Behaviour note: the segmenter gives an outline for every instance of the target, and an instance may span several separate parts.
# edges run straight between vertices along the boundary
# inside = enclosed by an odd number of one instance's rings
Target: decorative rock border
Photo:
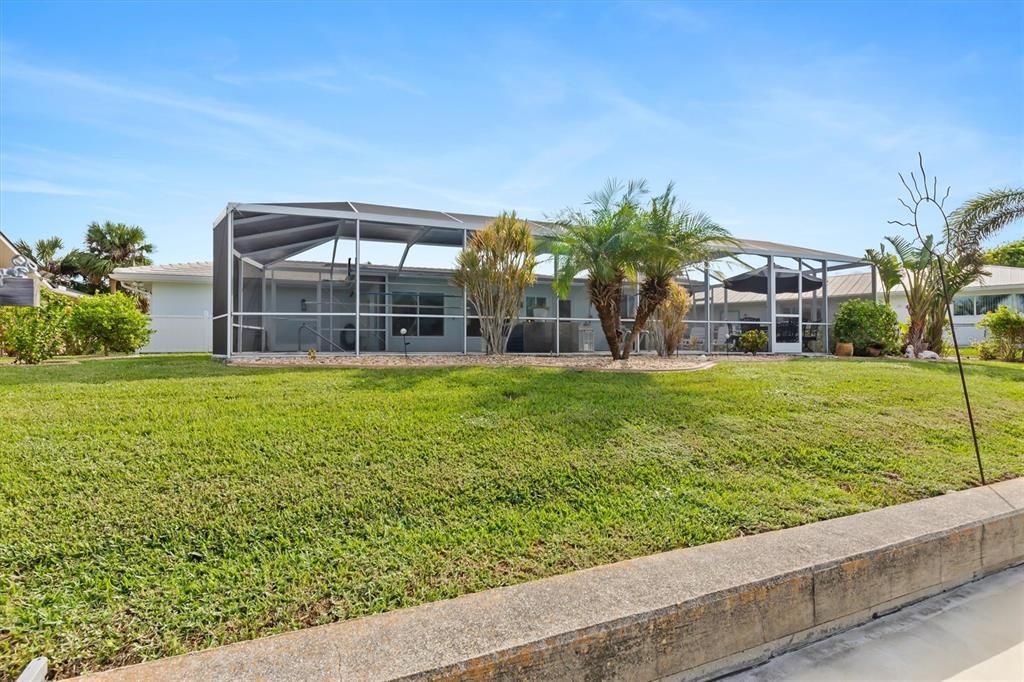
[[[983,487],[823,522],[659,554],[431,604],[245,642],[98,674],[93,680],[374,680],[389,679],[700,680],[728,673],[990,573],[1024,562],[1024,477]]]

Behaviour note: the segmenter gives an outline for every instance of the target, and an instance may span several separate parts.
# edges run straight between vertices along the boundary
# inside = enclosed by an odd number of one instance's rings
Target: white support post
[[[230,360],[232,353],[234,337],[233,328],[234,319],[233,310],[234,238],[233,230],[234,226],[234,209],[228,211],[227,220],[227,241],[228,243],[227,254],[227,358]]]
[[[768,256],[768,281],[767,294],[769,309],[769,347],[773,353],[776,345],[776,300],[775,265],[774,256]]]
[[[555,354],[556,356],[560,355],[560,297],[556,293],[555,300]],[[556,254],[553,258],[554,268],[554,279],[557,280],[558,274],[558,257]]]
[[[360,220],[357,218],[355,222],[355,258],[356,262],[355,275],[355,355],[360,356],[360,309],[361,293],[360,288],[361,278],[360,271],[361,261],[360,246],[361,242],[360,229]]]
[[[711,336],[712,332],[711,325],[711,294],[710,271],[710,265],[708,261],[704,261],[704,286],[705,320],[705,352],[710,354],[712,350],[712,345]]]
[[[465,287],[463,287],[462,307],[463,319],[462,329],[463,341],[463,355],[468,355],[468,315],[467,311],[468,305],[468,296]],[[462,250],[465,251],[467,243],[467,232],[465,227],[462,232]]]
[[[637,289],[634,296],[634,312],[633,317],[634,321],[632,329],[635,329],[636,323],[636,317],[639,307],[640,302],[639,279],[637,281]],[[633,334],[633,349],[630,351],[634,353],[639,353],[640,343],[639,334]]]
[[[829,306],[828,283],[828,271],[827,260],[822,260],[822,288],[823,322],[824,354],[830,354],[829,321]]]
[[[802,274],[802,259],[796,259],[797,265],[798,294],[797,301],[797,336],[801,351],[803,350],[803,301],[802,296],[803,292],[802,283],[803,279]]]
[[[268,335],[267,326],[267,318],[265,314],[267,312],[267,273],[265,269],[261,269],[261,276],[260,312],[264,314],[261,317],[261,324],[262,330],[260,344],[261,352],[266,352],[267,340]]]

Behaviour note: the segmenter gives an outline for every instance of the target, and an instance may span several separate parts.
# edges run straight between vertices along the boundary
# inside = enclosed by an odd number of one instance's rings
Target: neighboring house
[[[989,273],[961,291],[953,299],[953,312],[958,342],[964,346],[987,338],[987,330],[977,328],[977,324],[987,312],[993,312],[1003,305],[1024,313],[1024,268],[993,265],[987,265],[986,269]],[[898,285],[892,292],[891,303],[896,310],[902,321],[906,321],[906,298]]]
[[[151,327],[155,332],[141,352],[211,352],[212,265],[209,261],[178,264],[137,266],[116,268],[111,274],[112,279],[148,293],[150,298],[150,309]]]
[[[50,284],[36,269],[36,265],[26,258],[31,265],[31,270],[28,277],[4,277],[4,286],[0,286],[0,306],[9,305],[27,305],[36,306],[40,304],[40,290],[47,290],[68,296],[78,297],[88,295],[81,292]],[[17,250],[14,243],[0,230],[0,271],[8,271],[15,267],[15,258],[19,256],[25,257]]]
[[[987,330],[978,328],[977,324],[985,315],[1003,305],[1024,313],[1024,268],[991,265],[986,267],[990,274],[981,278],[958,293],[953,300],[954,322],[959,343],[965,346],[987,338]],[[727,292],[719,285],[712,288],[712,299],[716,311],[716,319],[737,320],[763,319],[767,303],[765,295],[742,292]],[[872,294],[871,273],[863,273],[832,275],[828,281],[829,306],[828,313],[829,323],[834,322],[836,309],[844,302],[856,298],[870,298]],[[907,322],[906,296],[898,284],[891,292],[890,302],[901,322]],[[797,294],[777,294],[779,314],[795,312]],[[807,311],[815,308],[815,302],[820,296],[819,292],[804,293],[805,319],[809,319]],[[880,285],[876,283],[877,299],[882,300]]]

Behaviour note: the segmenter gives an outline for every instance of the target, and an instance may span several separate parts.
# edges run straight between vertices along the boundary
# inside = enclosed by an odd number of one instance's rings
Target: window
[[[636,297],[634,294],[626,293],[622,295],[620,302],[620,319],[631,319],[634,317],[636,302]]]
[[[560,318],[565,319],[572,317],[572,309],[571,300],[558,300],[558,314]]]
[[[981,295],[976,297],[976,315],[982,315],[989,312],[995,312],[1000,305],[1009,305],[1011,302],[1009,294],[999,294],[997,295]]]
[[[481,337],[481,327],[479,318],[479,314],[476,307],[472,302],[468,302],[466,336],[472,338],[477,337]]]
[[[547,297],[543,296],[526,296],[525,303],[526,317],[547,317],[551,314],[547,302]]]
[[[1017,304],[1017,310],[1024,313],[1024,294],[1016,294]]]
[[[954,315],[974,315],[974,298],[969,296],[962,297],[955,297],[953,301],[953,309]]]
[[[439,317],[419,317],[423,315],[444,315],[444,295],[439,293],[403,293],[395,292],[392,297],[392,335],[400,337],[403,327],[409,336],[444,336],[444,319]]]

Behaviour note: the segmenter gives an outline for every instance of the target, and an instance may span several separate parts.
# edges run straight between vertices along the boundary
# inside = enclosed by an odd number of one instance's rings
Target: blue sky
[[[1024,3],[841,3],[377,4],[26,3],[0,2],[0,230],[29,240],[56,233],[75,245],[90,220],[114,220],[142,225],[156,244],[158,263],[210,258],[211,223],[227,201],[350,200],[483,213],[509,208],[539,218],[581,201],[608,177],[646,177],[655,189],[674,179],[680,195],[743,237],[767,239],[856,254],[896,231],[885,220],[900,217],[898,171],[912,169],[921,150],[929,169],[953,187],[951,204],[989,187],[1024,184]],[[1015,225],[997,240],[1021,237],[1024,228]]]

